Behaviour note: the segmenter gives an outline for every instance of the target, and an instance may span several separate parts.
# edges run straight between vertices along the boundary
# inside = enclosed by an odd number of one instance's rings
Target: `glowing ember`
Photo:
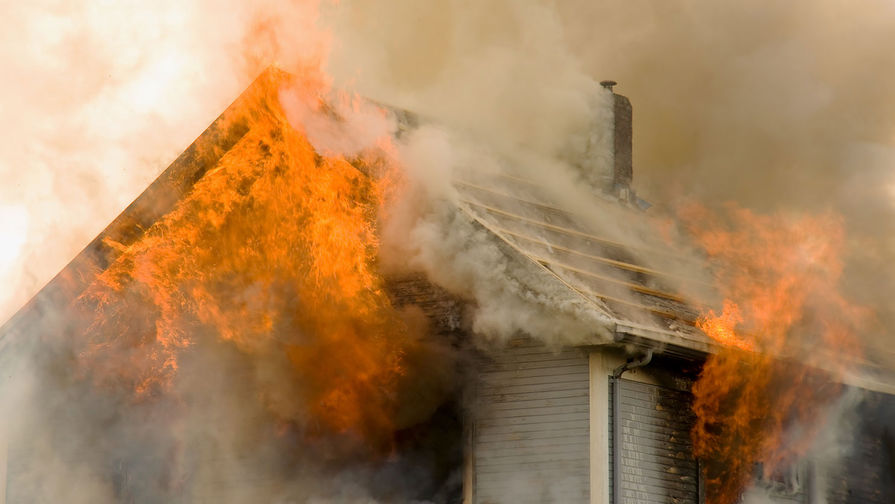
[[[766,477],[790,464],[808,448],[820,423],[822,408],[838,395],[837,375],[846,370],[833,362],[818,369],[804,366],[805,361],[817,366],[827,354],[838,356],[841,364],[861,351],[853,331],[862,318],[862,311],[851,305],[837,292],[842,266],[839,256],[844,236],[839,220],[829,215],[814,217],[759,216],[742,209],[730,209],[729,220],[723,223],[701,207],[691,206],[681,213],[690,231],[717,267],[718,285],[726,299],[721,314],[709,311],[697,325],[723,348],[708,359],[694,388],[694,409],[698,417],[693,433],[696,456],[704,460],[708,504],[736,503],[759,462]]]
[[[95,313],[81,357],[86,372],[102,385],[127,387],[139,401],[170,390],[177,376],[179,355],[199,340],[222,339],[261,362],[259,374],[269,373],[268,367],[286,368],[287,383],[259,378],[259,393],[273,414],[283,422],[301,426],[306,432],[351,434],[370,441],[390,431],[405,352],[412,347],[408,329],[383,292],[383,282],[376,270],[377,247],[376,220],[394,170],[385,149],[367,149],[349,161],[331,152],[321,157],[304,135],[291,127],[276,97],[280,91],[303,93],[302,101],[319,101],[326,91],[320,78],[286,82],[282,74],[273,73],[259,84],[248,132],[185,194],[174,209],[148,229],[137,242],[126,248],[79,300],[79,309]]]

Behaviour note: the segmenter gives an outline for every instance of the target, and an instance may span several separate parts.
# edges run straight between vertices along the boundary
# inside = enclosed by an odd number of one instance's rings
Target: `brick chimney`
[[[612,112],[613,120],[612,135],[613,141],[612,152],[611,177],[607,177],[603,188],[604,192],[617,197],[624,202],[633,204],[643,209],[648,208],[649,204],[636,196],[631,186],[633,181],[633,133],[632,124],[633,118],[631,102],[628,98],[613,91],[613,87],[618,83],[614,81],[608,80],[600,82],[602,87],[612,92]]]

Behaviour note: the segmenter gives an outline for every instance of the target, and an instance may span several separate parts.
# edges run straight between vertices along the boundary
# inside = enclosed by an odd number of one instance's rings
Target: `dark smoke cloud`
[[[878,309],[883,320],[895,320],[884,307],[895,273],[889,262],[895,254],[893,207],[893,111],[895,5],[877,0],[848,5],[830,0],[811,2],[652,2],[641,0],[531,2],[450,0],[434,5],[411,0],[344,1],[324,14],[334,33],[331,69],[340,82],[382,101],[410,108],[507,149],[522,147],[549,156],[574,147],[580,132],[590,124],[594,81],[612,77],[635,105],[635,187],[661,208],[687,196],[714,203],[730,200],[761,210],[834,210],[844,215],[851,243],[847,281],[851,296]],[[14,77],[4,84],[0,107],[13,119],[4,132],[0,174],[12,182],[0,189],[0,233],[18,239],[0,250],[0,277],[12,292],[0,298],[3,313],[10,314],[142,189],[252,78],[239,48],[261,25],[270,44],[248,58],[254,62],[307,44],[307,13],[270,0],[256,7],[198,1],[157,3],[153,11],[111,6],[23,4],[6,10],[12,20],[0,46],[3,67]],[[43,367],[19,371],[19,382],[4,384],[3,409],[20,407],[25,435],[72,431],[89,434],[58,445],[39,439],[30,444],[40,472],[57,476],[43,488],[48,499],[103,503],[116,492],[105,463],[128,462],[138,453],[153,460],[129,464],[149,473],[133,476],[148,485],[143,495],[177,486],[171,479],[194,470],[177,439],[221,441],[221,458],[204,481],[228,481],[250,464],[260,473],[314,458],[313,452],[286,457],[276,446],[242,460],[234,443],[248,434],[270,446],[260,419],[235,415],[237,403],[252,412],[251,395],[219,370],[247,365],[221,348],[193,357],[177,385],[207,393],[207,409],[161,433],[144,420],[169,414],[169,404],[121,412],[114,399],[92,397],[64,375],[44,374],[68,362],[63,347],[60,355],[40,356]],[[381,482],[408,483],[407,468],[419,467],[415,462],[332,470],[315,465],[303,477],[290,472],[294,487],[258,490],[260,498],[310,498],[302,484],[332,477],[317,498],[356,502],[386,495]],[[72,463],[99,435],[106,435],[109,451]],[[67,399],[83,405],[66,418]],[[179,461],[181,474],[164,466],[173,457]]]
[[[662,211],[686,197],[714,205],[729,201],[763,212],[814,212],[830,210],[843,215],[849,238],[845,286],[851,298],[876,310],[882,322],[895,321],[895,312],[887,306],[888,292],[895,278],[895,159],[895,100],[889,95],[895,83],[895,4],[880,0],[847,4],[831,0],[815,2],[721,2],[694,0],[684,2],[614,1],[605,2],[567,1],[517,3],[503,0],[442,2],[437,9],[404,0],[383,0],[376,2],[345,2],[346,9],[334,16],[338,41],[333,72],[368,94],[424,112],[498,142],[551,153],[568,147],[570,134],[587,124],[586,102],[593,80],[614,79],[634,104],[635,188]]]
[[[876,1],[847,4],[830,0],[815,2],[717,2],[706,0],[663,2],[613,0],[606,2],[567,1],[516,3],[502,0],[442,2],[437,10],[405,0],[385,0],[377,2],[346,2],[351,8],[334,18],[337,32],[346,34],[332,66],[336,75],[372,96],[416,110],[510,150],[525,148],[550,158],[570,147],[570,134],[588,124],[587,97],[593,93],[592,81],[615,79],[634,105],[634,186],[641,195],[657,205],[653,213],[672,212],[684,200],[696,200],[715,208],[729,202],[764,213],[834,213],[842,216],[847,235],[843,288],[850,300],[874,310],[877,319],[860,334],[873,358],[892,366],[886,329],[895,319],[888,292],[895,281],[895,232],[895,130],[894,73],[895,3]],[[585,190],[562,196],[572,207],[593,209]],[[604,232],[613,228],[602,213],[591,211],[593,218]]]
[[[558,3],[570,44],[590,73],[614,77],[635,105],[635,184],[649,198],[665,203],[680,197],[694,197],[709,203],[732,201],[761,211],[812,212],[831,210],[843,216],[849,240],[844,285],[852,299],[875,309],[886,326],[895,319],[887,295],[895,279],[895,240],[895,101],[889,91],[895,84],[895,55],[888,49],[895,44],[895,6],[890,2],[711,2],[702,0],[676,3],[634,2]],[[884,344],[869,336],[870,345]]]

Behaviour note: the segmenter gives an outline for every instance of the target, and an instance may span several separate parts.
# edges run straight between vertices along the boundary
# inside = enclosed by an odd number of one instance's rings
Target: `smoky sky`
[[[792,2],[687,0],[666,3],[639,0],[581,1],[446,0],[436,3],[402,0],[324,2],[318,24],[316,2],[194,2],[155,2],[149,7],[88,2],[0,3],[8,27],[0,36],[0,61],[6,73],[0,85],[0,109],[6,118],[0,143],[0,263],[0,318],[5,319],[56,273],[160,173],[269,62],[295,72],[297,55],[328,48],[323,63],[338,85],[380,101],[408,108],[505,149],[524,149],[557,158],[590,123],[588,104],[601,79],[618,80],[617,91],[631,98],[634,109],[634,188],[660,212],[671,211],[680,200],[695,199],[716,206],[728,201],[763,212],[832,212],[841,215],[849,238],[844,279],[849,297],[876,310],[881,323],[895,318],[886,305],[895,274],[891,259],[895,256],[895,138],[895,85],[895,2],[876,0],[848,3],[826,0]]]
[[[664,203],[687,196],[713,205],[729,201],[764,212],[834,212],[842,217],[848,238],[844,284],[850,296],[877,311],[882,322],[893,318],[886,299],[895,276],[891,261],[895,253],[895,184],[895,102],[890,91],[895,83],[895,57],[889,49],[895,41],[895,5],[891,2],[713,2],[699,1],[664,3],[638,1],[564,4],[558,7],[566,21],[568,42],[589,72],[619,80],[621,89],[635,104],[635,185],[649,198]]]
[[[0,273],[7,288],[0,302],[7,317],[67,262],[161,171],[268,62],[290,67],[297,54],[326,46],[325,65],[339,85],[388,103],[407,107],[499,144],[555,153],[567,148],[569,139],[588,126],[587,102],[597,80],[614,79],[634,104],[634,187],[661,212],[686,197],[714,204],[730,201],[765,212],[837,212],[844,220],[849,242],[845,280],[850,296],[877,309],[887,321],[885,301],[895,274],[889,263],[895,253],[893,115],[895,5],[887,1],[748,2],[549,1],[532,2],[448,0],[435,5],[406,0],[324,2],[318,11],[316,2],[260,2],[250,7],[197,1],[156,4],[146,8],[78,3],[4,4],[3,10],[13,22],[1,39],[0,56],[9,77],[3,82],[0,105],[7,118],[0,167],[5,182],[0,192]]]
[[[841,217],[847,233],[845,288],[851,298],[876,310],[880,323],[894,318],[886,303],[895,272],[890,263],[895,254],[895,100],[890,91],[895,83],[895,3],[880,0],[849,4],[828,0],[816,2],[722,2],[698,0],[676,2],[624,1],[488,2],[447,1],[436,9],[405,0],[387,0],[371,3],[343,2],[344,10],[335,15],[337,38],[333,72],[365,93],[424,112],[497,142],[553,153],[566,147],[565,138],[585,125],[582,103],[594,80],[618,80],[616,91],[629,97],[634,106],[634,188],[655,206],[653,212],[671,212],[681,201],[696,200],[717,208],[729,202],[761,212],[787,214],[831,212]]]

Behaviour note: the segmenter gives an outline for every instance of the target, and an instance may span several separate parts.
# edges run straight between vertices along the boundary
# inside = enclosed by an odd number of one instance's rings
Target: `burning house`
[[[27,405],[7,416],[0,466],[0,503],[70,501],[103,502],[409,502],[719,503],[757,496],[770,502],[891,502],[894,435],[885,428],[895,384],[892,373],[844,347],[826,346],[838,355],[799,356],[795,350],[733,333],[750,308],[708,314],[701,302],[719,294],[702,256],[683,253],[643,212],[648,205],[632,189],[632,115],[629,99],[614,93],[611,81],[595,91],[599,119],[581,143],[583,155],[572,161],[593,200],[584,209],[564,200],[565,182],[537,180],[509,167],[528,162],[510,158],[488,168],[458,169],[438,214],[454,231],[434,234],[462,266],[454,270],[410,269],[378,257],[378,216],[401,188],[387,144],[374,150],[345,148],[339,115],[365,106],[349,100],[345,109],[301,97],[321,84],[267,71],[208,128],[158,179],[0,330],[0,357],[7,391],[25,385]],[[835,441],[835,457],[811,448],[825,431],[808,419],[836,407],[848,411],[849,437]],[[823,335],[843,335],[847,320],[788,316]],[[773,335],[793,329],[772,317],[749,328]],[[844,301],[812,298],[798,305],[850,311]],[[400,111],[398,136],[414,134],[421,121]],[[510,337],[472,337],[491,333],[511,317]],[[814,264],[799,280],[813,279],[820,266]],[[750,278],[763,279],[760,269],[750,269]],[[728,412],[745,417],[741,427]]]

